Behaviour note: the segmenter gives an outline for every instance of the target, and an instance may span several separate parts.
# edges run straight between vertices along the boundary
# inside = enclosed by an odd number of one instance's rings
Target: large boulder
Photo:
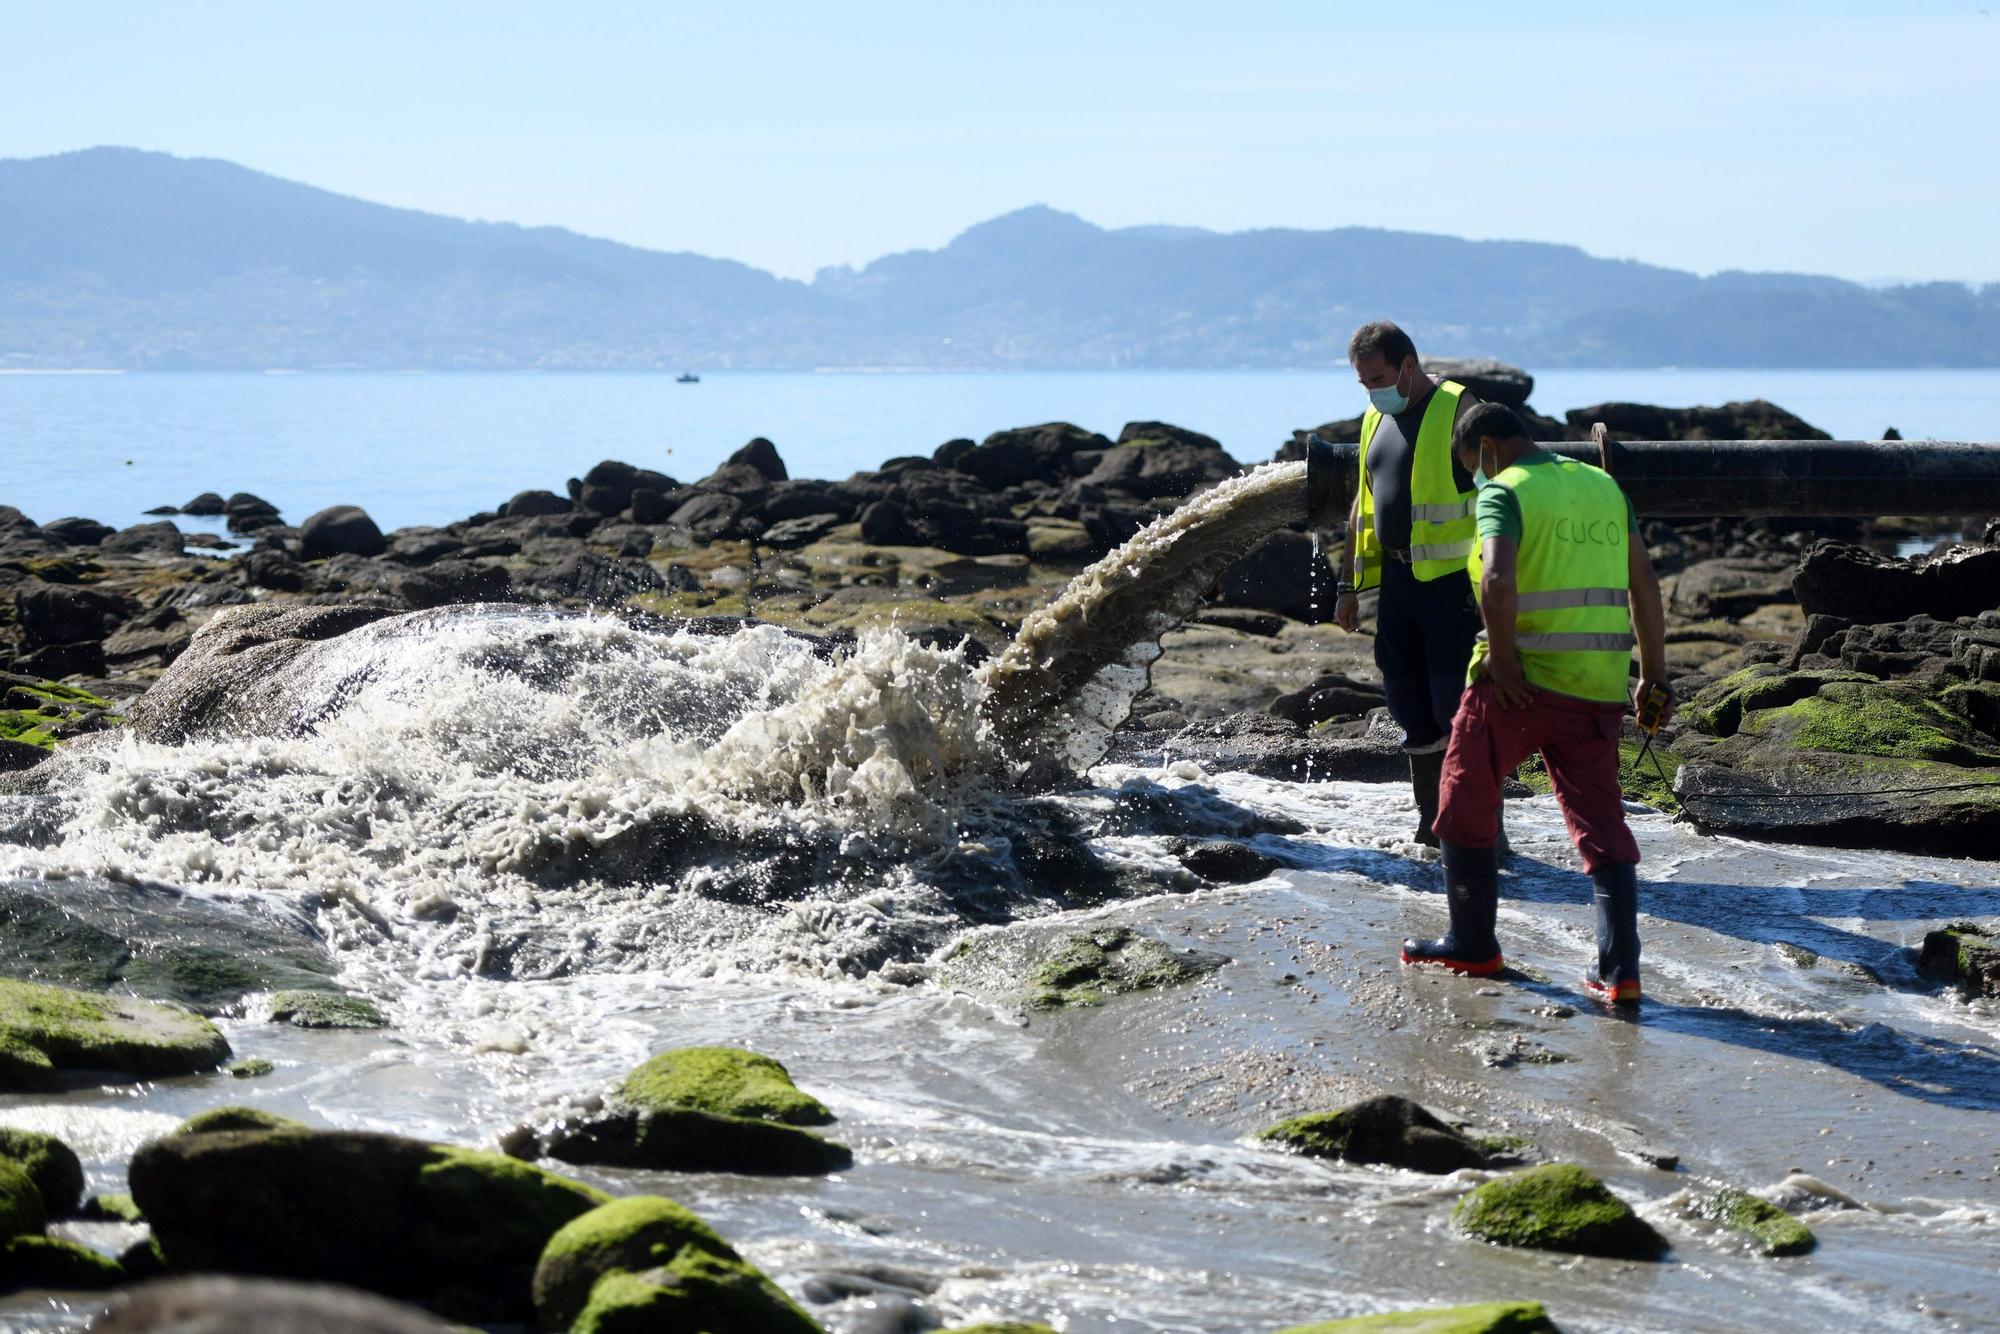
[[[1057,422],[994,432],[974,448],[953,451],[948,466],[976,478],[990,488],[999,489],[1035,479],[1059,484],[1071,474],[1070,458],[1080,452],[1108,450],[1112,443],[1101,435],[1066,422]]]
[[[1695,563],[1674,578],[1668,594],[1668,606],[1673,613],[1692,619],[1738,619],[1766,605],[1787,604],[1794,600],[1792,576],[1793,562],[1789,556],[1773,554],[1760,556],[1716,558]]]
[[[16,980],[0,979],[0,1091],[54,1089],[60,1072],[129,1078],[172,1076],[213,1069],[227,1059],[231,1051],[222,1033],[205,1019],[178,1008],[134,998],[100,995]]]
[[[92,587],[48,583],[32,578],[17,586],[14,595],[15,618],[29,647],[101,640],[113,632],[137,609],[126,598]]]
[[[127,1279],[122,1264],[79,1242],[57,1237],[28,1235],[15,1237],[0,1246],[0,1292],[33,1289],[73,1291],[99,1291],[117,1287]]]
[[[1241,465],[1211,437],[1161,422],[1132,422],[1124,428],[1115,447],[1100,453],[1094,466],[1082,477],[1085,483],[1144,499],[1184,496],[1198,488],[1223,481],[1241,471]]]
[[[1568,411],[1566,415],[1572,439],[1588,439],[1593,423],[1604,422],[1613,440],[1826,440],[1832,437],[1789,412],[1761,399],[1727,403],[1719,407],[1668,408],[1636,403],[1610,402]]]
[[[380,556],[388,549],[387,540],[372,518],[358,506],[342,505],[324,509],[308,517],[299,529],[300,553],[305,560],[317,560],[345,554],[366,557]]]
[[[0,1159],[0,1240],[40,1233],[47,1224],[46,1204],[32,1177],[24,1167],[10,1160]]]
[[[172,1268],[342,1283],[425,1302],[472,1320],[522,1319],[531,1312],[531,1279],[544,1246],[562,1226],[608,1200],[595,1189],[500,1155],[370,1132],[226,1131],[174,1136],[144,1144],[130,1163],[131,1191]]]
[[[351,1288],[321,1284],[304,1284],[210,1274],[152,1281],[128,1289],[114,1297],[107,1311],[90,1325],[91,1334],[311,1334],[463,1334],[464,1326],[443,1321],[422,1310]]]
[[[53,1217],[64,1217],[75,1213],[81,1203],[85,1184],[84,1170],[76,1153],[58,1137],[42,1132],[0,1125],[0,1161],[10,1162],[25,1172],[35,1185],[47,1213]]]
[[[533,1144],[541,1154],[568,1162],[783,1175],[813,1174],[842,1169],[853,1161],[849,1149],[799,1127],[825,1124],[834,1119],[823,1104],[798,1090],[778,1061],[736,1048],[683,1048],[662,1053],[635,1069],[595,1112],[527,1130],[517,1144]]]
[[[1955,922],[1926,933],[1919,955],[1918,969],[1926,976],[1955,985],[1967,998],[2000,998],[2000,932],[1972,922]]]
[[[1440,378],[1454,381],[1464,386],[1482,401],[1500,403],[1517,409],[1526,405],[1534,386],[1534,377],[1523,369],[1489,358],[1456,358],[1424,357],[1421,363],[1424,371]]]
[[[1667,1240],[1589,1173],[1579,1166],[1557,1163],[1528,1169],[1487,1181],[1462,1199],[1452,1213],[1454,1223],[1468,1234],[1499,1245],[1630,1259],[1658,1259],[1668,1248]]]
[[[1949,620],[2000,608],[2000,548],[1961,546],[1936,556],[1902,559],[1886,556],[1848,543],[1821,541],[1806,549],[1792,578],[1792,588],[1804,612],[1830,614],[1855,622],[1898,622],[1919,614]]]
[[[532,517],[568,514],[572,508],[572,503],[568,498],[546,490],[530,490],[516,493],[501,508],[500,514],[505,517]]]
[[[533,1299],[544,1329],[641,1329],[692,1334],[817,1334],[819,1327],[761,1272],[747,1262],[703,1220],[671,1200],[655,1196],[635,1196],[612,1201],[567,1223],[547,1243],[534,1274]]]
[[[1310,1114],[1286,1120],[1259,1132],[1257,1138],[1309,1157],[1384,1164],[1437,1174],[1486,1165],[1490,1156],[1485,1148],[1411,1100],[1393,1095],[1380,1095],[1336,1111]]]

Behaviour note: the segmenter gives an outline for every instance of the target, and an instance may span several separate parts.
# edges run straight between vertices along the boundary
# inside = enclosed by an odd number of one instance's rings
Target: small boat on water
[[[690,372],[683,372],[676,377],[676,383],[685,384],[692,384],[700,382],[700,378],[697,374]]]

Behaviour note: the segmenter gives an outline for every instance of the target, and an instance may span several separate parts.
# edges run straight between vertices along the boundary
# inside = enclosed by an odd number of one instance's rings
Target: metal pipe
[[[1917,441],[1612,441],[1608,465],[1642,518],[1980,516],[2000,514],[2000,443]],[[1307,446],[1309,511],[1315,527],[1344,524],[1357,482],[1359,444],[1329,444],[1313,436]],[[1558,441],[1540,447],[1594,464],[1603,462],[1596,444]]]

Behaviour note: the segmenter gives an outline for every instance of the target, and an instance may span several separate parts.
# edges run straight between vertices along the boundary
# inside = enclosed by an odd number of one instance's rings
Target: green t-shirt
[[[1510,487],[1489,484],[1478,491],[1475,511],[1478,535],[1482,543],[1489,538],[1504,537],[1520,542],[1523,531],[1523,522],[1518,499]],[[1553,463],[1558,456],[1548,451],[1538,450],[1517,460],[1513,466],[1538,466]],[[1626,497],[1628,530],[1637,534],[1639,527],[1630,500]]]

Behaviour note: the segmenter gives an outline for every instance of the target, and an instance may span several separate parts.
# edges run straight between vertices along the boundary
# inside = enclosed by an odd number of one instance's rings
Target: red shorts
[[[1637,863],[1640,854],[1625,819],[1619,773],[1619,739],[1624,707],[1531,689],[1535,699],[1527,709],[1503,710],[1496,701],[1490,679],[1466,688],[1453,723],[1440,783],[1440,808],[1434,827],[1440,840],[1472,848],[1492,847],[1498,835],[1503,779],[1531,754],[1541,752],[1571,836],[1590,872],[1607,863]]]

